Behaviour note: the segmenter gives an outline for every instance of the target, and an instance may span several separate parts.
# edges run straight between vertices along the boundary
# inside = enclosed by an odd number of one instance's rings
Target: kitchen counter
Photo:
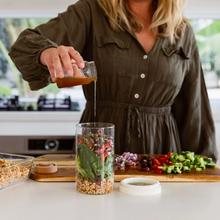
[[[196,220],[219,219],[219,208],[220,186],[220,182],[199,182],[193,183],[187,182],[183,183],[179,182],[161,182],[162,191],[161,194],[148,196],[129,196],[118,191],[119,183],[115,184],[114,192],[104,195],[86,195],[76,191],[74,182],[55,182],[51,183],[47,182],[36,182],[31,179],[19,185],[6,189],[0,191],[0,219],[11,220],[62,220],[79,220],[83,219],[100,220],[131,220],[149,219],[158,220],[160,219],[165,220],[170,219],[187,220]]]

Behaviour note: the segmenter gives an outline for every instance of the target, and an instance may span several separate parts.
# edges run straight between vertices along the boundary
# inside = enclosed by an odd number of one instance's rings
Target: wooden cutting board
[[[63,182],[71,181],[75,181],[75,155],[65,154],[49,154],[47,155],[43,155],[39,157],[36,157],[34,161],[34,165],[31,172],[30,178],[36,181],[65,181]],[[203,182],[212,181],[220,181],[220,170],[216,165],[216,169],[212,169],[206,168],[203,172],[198,172],[192,169],[190,173],[174,174],[157,174],[152,171],[148,172],[144,171],[140,167],[130,168],[126,168],[126,170],[115,170],[115,181],[120,181],[126,178],[135,177],[144,177],[151,178],[155,179],[159,181],[181,181],[179,182],[188,181],[198,181]],[[40,174],[35,172],[34,168],[36,164],[41,162],[48,162],[57,164],[58,168],[58,172],[51,174]]]

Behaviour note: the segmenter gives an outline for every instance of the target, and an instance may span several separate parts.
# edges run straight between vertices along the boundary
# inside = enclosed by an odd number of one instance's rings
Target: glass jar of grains
[[[82,123],[76,125],[76,189],[80,192],[88,194],[104,194],[108,193],[112,191],[114,186],[114,125],[107,123],[98,123]]]

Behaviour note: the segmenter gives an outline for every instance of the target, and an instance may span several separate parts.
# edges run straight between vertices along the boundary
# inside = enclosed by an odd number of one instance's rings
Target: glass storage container
[[[28,179],[30,175],[31,171],[31,168],[33,163],[34,157],[28,156],[19,155],[11,154],[0,153],[0,189],[2,189],[15,185],[24,181]]]
[[[76,176],[76,188],[79,192],[89,194],[104,194],[108,193],[112,191],[114,186],[114,124],[95,122],[97,123],[82,123],[76,125]]]

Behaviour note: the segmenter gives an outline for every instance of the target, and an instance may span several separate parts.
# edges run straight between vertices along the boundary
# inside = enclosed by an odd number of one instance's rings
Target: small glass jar
[[[112,191],[114,186],[114,125],[107,123],[82,123],[76,125],[76,176],[76,188],[79,192],[87,194],[104,194],[108,193]]]
[[[55,72],[56,81],[58,89],[59,88],[63,88],[75,86],[81,85],[85,85],[90,83],[93,81],[97,82],[97,72],[96,67],[94,61],[89,61],[91,62],[85,61],[84,62],[84,68],[80,69],[78,69],[78,72],[73,72],[75,73],[71,76],[67,75],[64,69],[63,68],[64,73],[64,77],[60,78],[60,76]],[[72,66],[76,65],[76,63],[74,62],[72,62]]]

